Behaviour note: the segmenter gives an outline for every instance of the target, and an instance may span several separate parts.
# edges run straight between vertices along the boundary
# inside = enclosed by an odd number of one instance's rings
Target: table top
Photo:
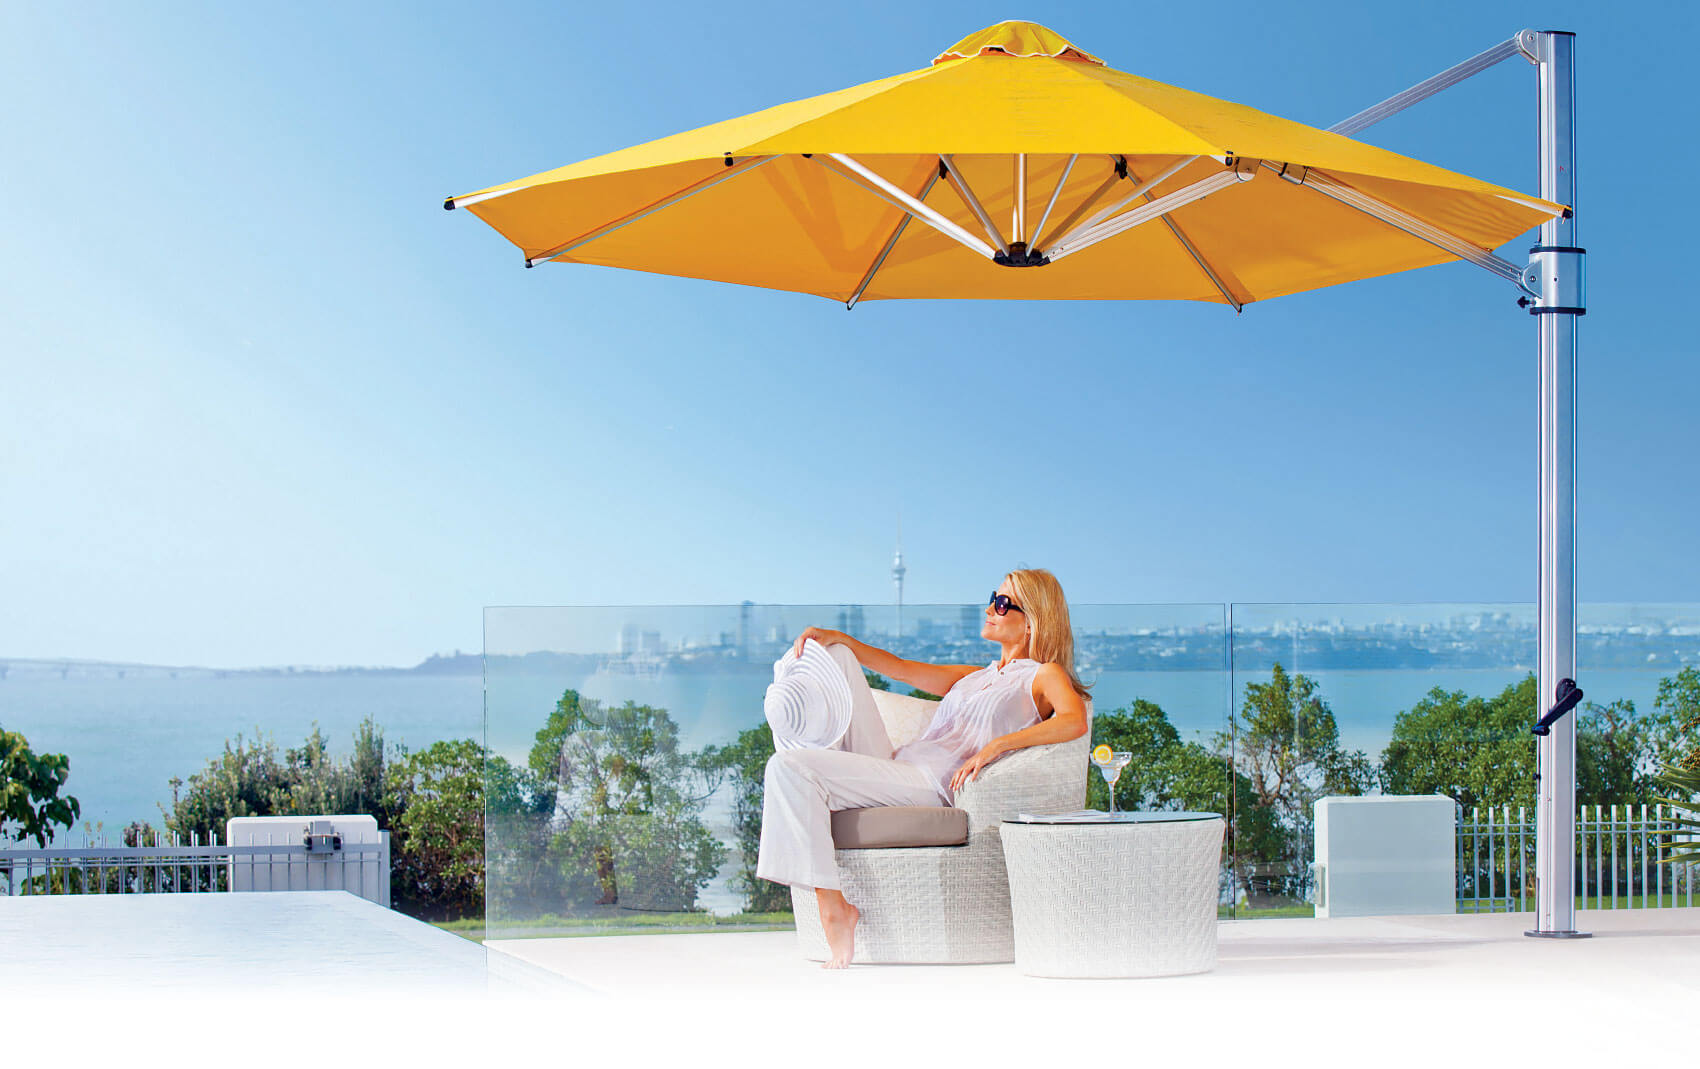
[[[1220,814],[1204,812],[1172,811],[1143,811],[1110,813],[1106,811],[1085,810],[1067,813],[1049,814],[1021,814],[1014,818],[1006,819],[1002,823],[1063,826],[1068,825],[1099,826],[1111,824],[1127,824],[1131,825],[1198,821],[1223,819]]]

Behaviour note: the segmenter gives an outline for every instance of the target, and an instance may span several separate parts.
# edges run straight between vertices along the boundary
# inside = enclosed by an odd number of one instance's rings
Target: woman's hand
[[[807,627],[795,640],[793,651],[795,656],[801,656],[805,640],[812,638],[824,646],[846,643],[847,636],[838,631],[815,627]]]
[[[951,783],[951,790],[953,794],[958,791],[966,784],[973,781],[981,770],[1010,750],[1001,737],[991,741],[959,768],[953,776]]]

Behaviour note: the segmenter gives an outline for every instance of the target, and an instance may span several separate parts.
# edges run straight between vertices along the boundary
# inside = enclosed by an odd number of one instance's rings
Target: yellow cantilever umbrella
[[[595,264],[816,294],[845,302],[891,298],[1188,299],[1233,305],[1457,259],[1473,260],[1517,281],[1522,270],[1492,255],[1491,249],[1563,211],[1563,207],[1266,113],[1114,70],[1043,26],[1008,21],[967,37],[920,70],[776,107],[450,199],[444,207],[466,207],[523,251],[528,266],[553,261]]]

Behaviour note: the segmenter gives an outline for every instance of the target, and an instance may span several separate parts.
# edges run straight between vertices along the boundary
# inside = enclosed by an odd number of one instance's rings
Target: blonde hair
[[[1043,569],[1018,569],[1007,574],[1006,578],[1014,590],[1016,603],[1023,609],[1030,627],[1028,654],[1031,659],[1044,663],[1058,663],[1067,672],[1072,686],[1082,698],[1089,697],[1089,689],[1076,674],[1074,640],[1068,606],[1061,585],[1053,574]]]

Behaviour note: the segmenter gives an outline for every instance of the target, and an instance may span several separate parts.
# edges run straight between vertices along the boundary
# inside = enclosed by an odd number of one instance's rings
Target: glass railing
[[[1443,795],[1444,842],[1423,847],[1452,853],[1440,905],[1462,910],[1526,908],[1533,862],[1535,612],[1527,605],[1208,605],[1076,605],[1078,668],[1094,693],[1094,740],[1137,755],[1117,786],[1117,808],[1211,810],[1230,819],[1220,887],[1223,917],[1308,916],[1348,912],[1345,898],[1327,903],[1328,871],[1318,845],[1317,813],[1343,799]],[[942,663],[986,663],[996,651],[977,637],[980,606],[905,606],[901,621],[892,606],[744,606],[489,609],[486,614],[486,737],[493,756],[487,828],[489,936],[743,929],[788,925],[789,895],[753,876],[762,768],[771,749],[760,710],[773,661],[804,626],[837,627],[910,658]],[[1579,802],[1605,814],[1579,831],[1579,905],[1676,902],[1691,884],[1649,854],[1657,813],[1631,828],[1629,809],[1653,798],[1655,766],[1676,747],[1683,700],[1700,700],[1700,677],[1678,675],[1700,659],[1700,610],[1692,606],[1583,606],[1577,672],[1589,699],[1578,715]],[[1344,818],[1336,814],[1327,847],[1343,875]],[[1088,806],[1106,808],[1105,785],[1095,771],[1088,777]]]
[[[753,876],[763,768],[772,748],[761,709],[774,661],[805,626],[837,627],[908,658],[940,663],[987,663],[996,650],[978,636],[982,606],[907,605],[899,622],[895,608],[856,606],[751,606],[490,609],[486,613],[488,743],[495,759],[488,822],[488,932],[491,937],[576,931],[729,930],[789,924],[790,894]],[[1223,729],[1228,684],[1223,606],[1080,606],[1075,615],[1080,673],[1092,685],[1099,714],[1130,708],[1164,723],[1168,735],[1205,753]],[[1122,805],[1167,802],[1153,777],[1127,776],[1121,784]],[[1095,801],[1104,805],[1102,781],[1092,780]],[[495,790],[496,781],[518,783],[519,790]]]
[[[1552,699],[1536,700],[1536,616],[1532,606],[1501,604],[1353,605],[1235,605],[1230,608],[1234,710],[1231,750],[1241,783],[1234,818],[1234,916],[1312,915],[1315,903],[1327,904],[1316,829],[1317,803],[1326,797],[1443,795],[1454,802],[1452,885],[1455,908],[1468,911],[1532,909],[1536,741],[1529,728]],[[1626,902],[1633,891],[1639,905],[1686,903],[1691,880],[1658,862],[1657,768],[1679,753],[1679,672],[1700,660],[1700,631],[1694,606],[1580,606],[1576,676],[1587,697],[1577,712],[1578,906]],[[1340,866],[1394,865],[1401,860],[1352,861],[1348,855]],[[1376,909],[1373,896],[1351,908]]]

